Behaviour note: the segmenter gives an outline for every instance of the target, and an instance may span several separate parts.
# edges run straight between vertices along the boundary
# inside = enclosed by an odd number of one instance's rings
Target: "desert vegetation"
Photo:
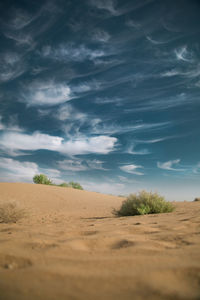
[[[24,210],[20,209],[16,204],[17,203],[11,202],[0,202],[0,223],[15,223],[19,220],[23,218],[25,215],[25,214]]]
[[[131,194],[128,196],[126,200],[124,200],[119,210],[114,210],[113,213],[117,216],[130,216],[139,215],[150,214],[165,213],[172,212],[174,209],[173,203],[165,201],[164,197],[161,196],[157,193],[148,192],[144,191],[142,191],[137,194]]]
[[[38,174],[33,177],[33,182],[37,184],[41,184],[50,185],[54,184],[52,182],[46,175],[42,174]]]
[[[200,201],[200,197],[198,197],[194,199],[195,202]]]
[[[70,187],[76,189],[83,190],[83,187],[79,184],[81,183],[71,181],[71,182],[68,183],[64,182],[58,185],[54,183],[44,174],[36,174],[33,178],[33,182],[36,184],[42,184],[55,186],[64,187]]]

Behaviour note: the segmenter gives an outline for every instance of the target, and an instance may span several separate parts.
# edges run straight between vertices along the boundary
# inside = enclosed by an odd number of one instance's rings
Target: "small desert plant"
[[[194,200],[196,203],[196,201],[200,201],[200,197],[196,198]]]
[[[69,187],[69,184],[68,184],[64,182],[60,184],[57,186],[64,187]]]
[[[39,184],[52,185],[52,182],[51,181],[46,175],[42,174],[38,174],[33,177],[33,182],[37,184]]]
[[[133,194],[129,195],[125,201],[124,200],[121,207],[118,211],[116,210],[115,209],[113,213],[117,216],[130,216],[139,215],[150,214],[163,213],[172,212],[174,209],[173,203],[165,201],[164,197],[163,197],[156,193],[146,192],[147,191],[142,191],[137,195],[138,194]]]
[[[75,182],[71,181],[73,182],[69,182],[69,187],[71,187],[75,189],[83,190],[83,188],[79,183]]]
[[[15,223],[19,220],[25,216],[25,211],[17,207],[17,205],[13,202],[0,202],[0,223]]]

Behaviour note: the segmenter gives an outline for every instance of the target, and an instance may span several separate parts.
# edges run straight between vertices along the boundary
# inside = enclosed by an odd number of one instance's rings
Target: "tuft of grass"
[[[1,202],[0,205],[0,223],[16,223],[16,222],[24,217],[25,217],[25,211],[17,207],[16,203],[12,202]]]
[[[157,193],[148,192],[144,191],[142,191],[137,194],[130,194],[127,198],[127,199],[123,201],[121,208],[118,210],[114,210],[113,213],[117,216],[130,216],[139,215],[150,214],[165,213],[172,212],[175,208],[171,202],[169,202],[165,201],[164,197],[161,196]]]
[[[196,198],[194,200],[195,202],[200,201],[200,197]]]

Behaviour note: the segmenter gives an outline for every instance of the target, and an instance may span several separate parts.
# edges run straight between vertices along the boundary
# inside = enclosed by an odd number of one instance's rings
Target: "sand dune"
[[[17,183],[0,183],[0,201],[15,201],[26,213],[26,217],[14,224],[0,224],[0,300],[38,300],[91,299],[200,299],[200,202],[187,202],[175,203],[176,208],[175,212],[167,214],[115,218],[112,213],[112,209],[120,207],[123,198],[102,194],[59,187]]]

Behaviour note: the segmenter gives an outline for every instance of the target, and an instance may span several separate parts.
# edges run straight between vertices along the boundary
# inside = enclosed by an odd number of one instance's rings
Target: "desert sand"
[[[81,299],[180,299],[200,299],[200,202],[175,202],[176,209],[173,213],[116,218],[112,213],[113,208],[118,209],[124,199],[119,197],[61,187],[18,183],[0,183],[0,202],[14,201],[19,207],[24,209],[26,216],[16,223],[0,224],[0,300],[50,300]]]

